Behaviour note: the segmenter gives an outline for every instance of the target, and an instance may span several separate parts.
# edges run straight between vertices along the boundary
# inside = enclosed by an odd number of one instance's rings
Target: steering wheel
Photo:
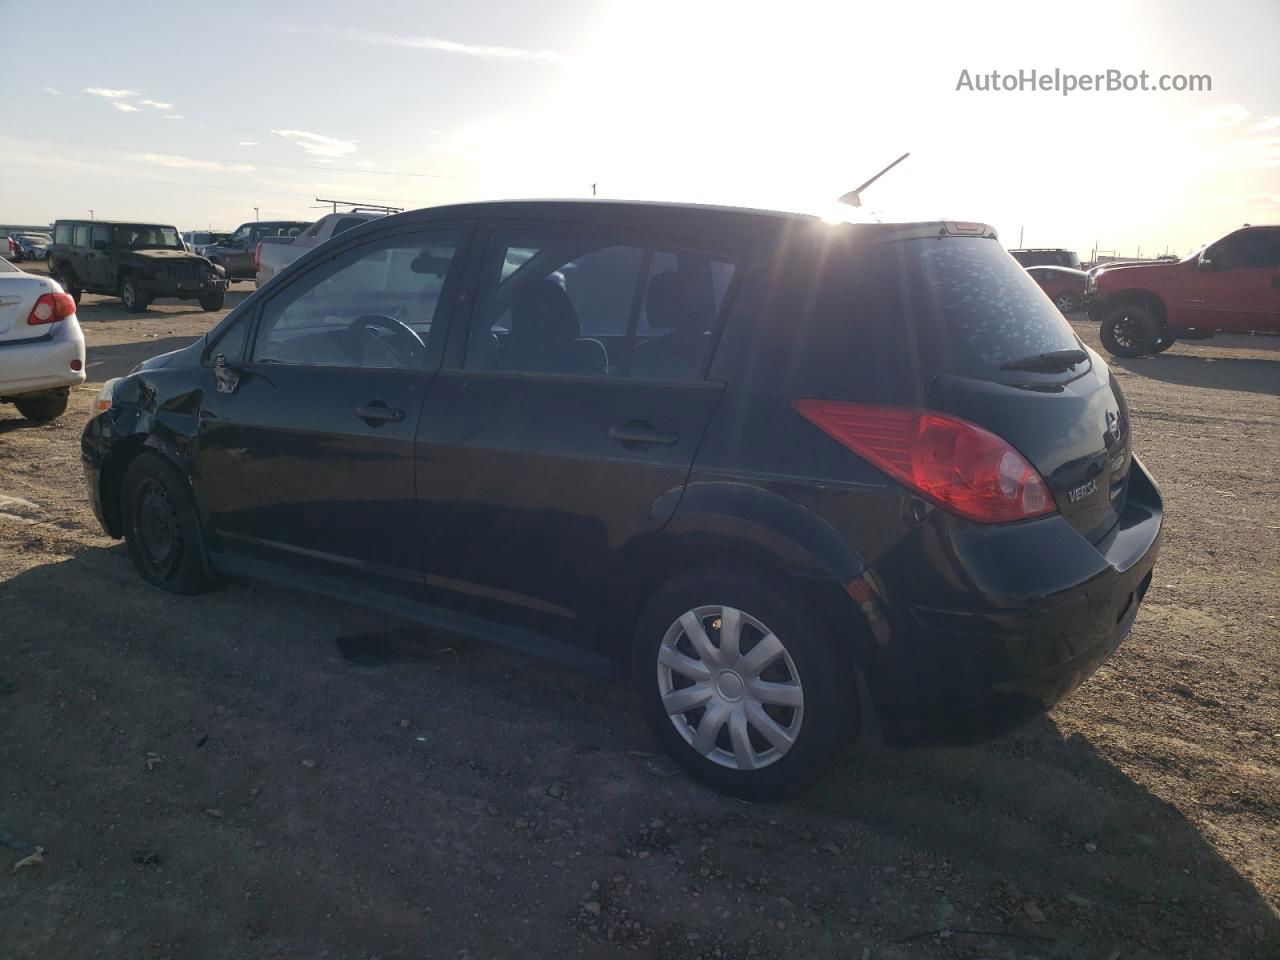
[[[372,341],[394,356],[399,365],[407,367],[421,366],[426,352],[425,344],[416,332],[402,321],[388,315],[370,314],[355,318],[342,334],[343,348],[349,358],[358,363],[364,360],[366,346]],[[385,330],[389,336],[385,337],[379,335],[378,330]]]

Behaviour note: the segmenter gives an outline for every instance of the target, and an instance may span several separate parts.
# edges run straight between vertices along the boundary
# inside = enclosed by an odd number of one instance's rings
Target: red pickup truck
[[[1102,266],[1092,270],[1086,282],[1085,301],[1091,318],[1100,322],[1101,341],[1113,356],[1131,357],[1162,352],[1179,339],[1205,339],[1218,332],[1253,333],[1280,333],[1280,226],[1247,226],[1229,234],[1182,261]]]

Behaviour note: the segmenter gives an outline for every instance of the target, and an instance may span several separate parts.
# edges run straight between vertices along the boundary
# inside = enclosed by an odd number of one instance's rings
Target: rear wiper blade
[[[1049,372],[1064,371],[1087,361],[1089,355],[1084,351],[1077,348],[1046,352],[1003,363],[1000,370],[1019,370]]]

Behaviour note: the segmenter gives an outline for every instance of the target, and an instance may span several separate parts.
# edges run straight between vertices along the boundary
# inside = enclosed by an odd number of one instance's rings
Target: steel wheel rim
[[[135,291],[132,282],[126,281],[122,287],[121,297],[126,307],[133,307],[135,300]]]
[[[685,612],[667,629],[657,655],[657,680],[661,701],[675,729],[690,746],[708,760],[728,769],[746,771],[757,770],[780,761],[795,744],[803,721],[804,694],[798,671],[783,642],[762,622],[741,610],[723,605],[705,605]]]
[[[1066,295],[1059,295],[1055,300],[1055,304],[1061,312],[1065,313],[1074,307],[1074,299]]]
[[[135,505],[134,526],[138,534],[140,552],[147,566],[157,578],[164,579],[173,571],[181,554],[182,536],[176,510],[166,489],[158,481],[147,479],[139,490]]]

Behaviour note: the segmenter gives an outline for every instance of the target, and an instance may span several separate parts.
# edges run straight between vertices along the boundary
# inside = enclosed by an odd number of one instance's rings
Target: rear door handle
[[[356,408],[356,415],[363,420],[372,422],[399,421],[404,418],[404,410],[388,407],[384,401],[376,400]]]
[[[610,427],[608,434],[610,438],[621,441],[624,445],[637,444],[658,444],[671,445],[677,443],[679,439],[678,434],[674,432],[657,430],[652,424],[645,421],[633,420],[623,425]]]

